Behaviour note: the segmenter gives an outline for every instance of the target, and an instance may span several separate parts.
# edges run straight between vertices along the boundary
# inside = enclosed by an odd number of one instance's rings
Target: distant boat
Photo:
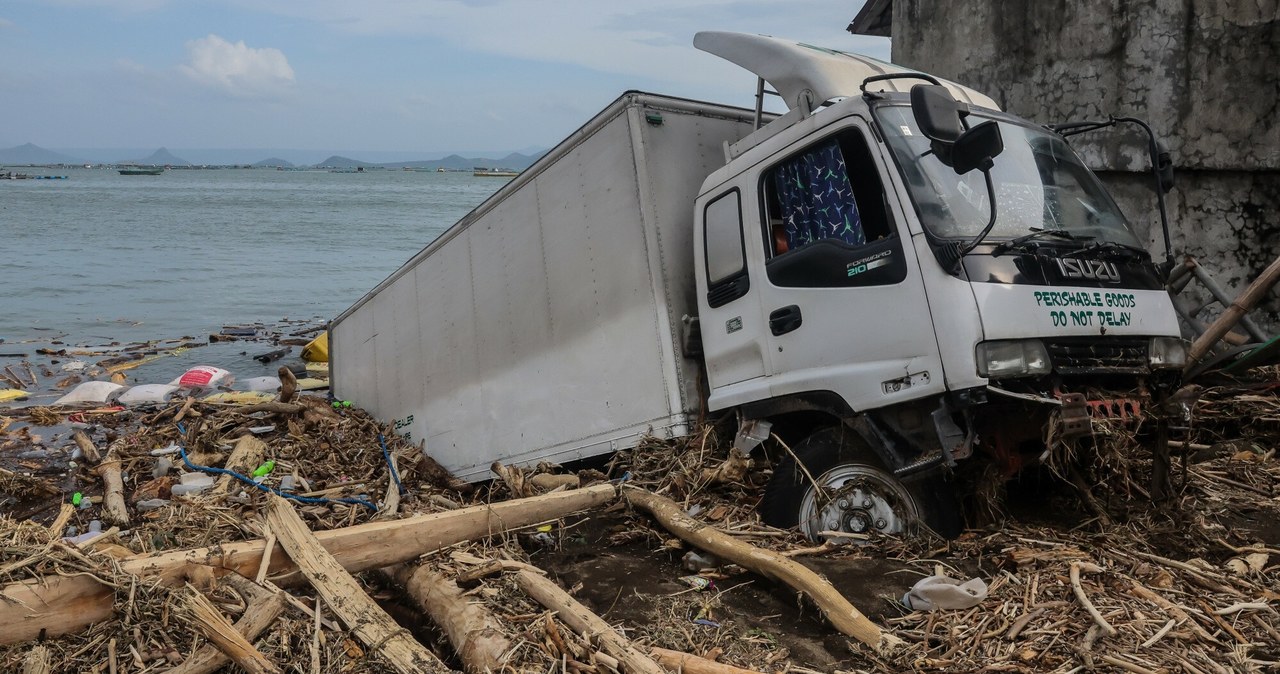
[[[164,167],[128,167],[118,169],[119,174],[124,175],[161,175],[164,171]]]
[[[446,169],[442,166],[441,166],[436,169],[436,172],[442,173],[446,173]]]
[[[518,175],[518,172],[508,169],[495,169],[497,168],[488,169],[480,167],[474,167],[473,172],[473,176],[480,177],[514,177]]]

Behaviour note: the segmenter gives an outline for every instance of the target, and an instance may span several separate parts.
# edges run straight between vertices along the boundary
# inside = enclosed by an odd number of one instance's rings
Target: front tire
[[[923,526],[946,538],[954,537],[962,530],[963,520],[948,484],[936,477],[905,484],[884,468],[874,453],[849,429],[839,426],[817,431],[793,447],[794,457],[789,455],[776,467],[761,504],[761,516],[767,524],[781,528],[797,527],[811,540],[823,540],[822,531],[832,531],[855,534],[917,535]]]

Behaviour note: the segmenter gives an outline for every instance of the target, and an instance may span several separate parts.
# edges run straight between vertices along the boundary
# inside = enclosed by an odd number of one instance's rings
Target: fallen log
[[[451,671],[443,662],[405,630],[370,597],[350,574],[325,548],[305,524],[289,502],[279,496],[269,495],[266,513],[266,520],[282,545],[318,594],[338,617],[366,647],[388,661],[395,670],[404,674],[445,673]]]
[[[638,488],[626,488],[623,493],[628,503],[649,513],[677,537],[705,551],[740,565],[771,580],[782,582],[812,599],[835,629],[881,652],[902,646],[901,640],[884,632],[874,623],[869,620],[828,582],[816,573],[792,559],[736,539],[690,517],[675,503],[669,499]]]
[[[448,546],[562,517],[573,512],[595,508],[616,498],[615,487],[605,484],[578,490],[561,492],[390,521],[382,521],[315,533],[320,542],[350,573],[397,564]],[[43,629],[49,637],[75,631],[112,615],[113,588],[83,573],[73,576],[54,576],[8,584],[0,589],[0,646],[36,639]],[[181,585],[191,569],[209,567],[255,578],[266,547],[262,539],[135,557],[119,563],[122,573],[157,579],[167,587]],[[302,581],[296,566],[278,545],[270,559],[269,571],[277,585],[285,586]]]
[[[183,609],[197,628],[206,638],[240,667],[251,674],[280,674],[281,670],[270,661],[237,631],[207,598],[192,586],[187,586],[183,596]]]
[[[462,663],[464,670],[470,674],[483,674],[501,671],[504,655],[513,647],[498,623],[482,605],[470,602],[460,587],[453,581],[425,566],[416,567],[405,564],[382,570],[404,587],[409,595],[445,634]]]
[[[243,594],[248,607],[234,625],[235,630],[250,644],[254,641],[273,624],[283,611],[286,603],[284,593],[278,589],[274,591],[268,590],[236,574],[229,574],[222,580],[230,584]],[[167,674],[212,674],[231,662],[231,658],[215,646],[207,644],[199,649],[180,665],[168,671]]]
[[[549,579],[526,570],[516,572],[517,581],[523,591],[545,607],[556,612],[559,619],[591,643],[610,656],[619,660],[624,674],[665,674],[664,670],[651,658],[633,646],[630,641],[620,634],[601,618],[592,612]]]
[[[762,674],[754,670],[745,669],[686,653],[657,647],[650,647],[649,652],[663,666],[672,672],[687,674]]]

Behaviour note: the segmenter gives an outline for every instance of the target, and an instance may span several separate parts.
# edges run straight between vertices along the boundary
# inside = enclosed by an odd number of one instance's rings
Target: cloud
[[[9,29],[7,28],[12,28],[16,25],[11,21],[0,16],[0,30]]]
[[[453,44],[459,49],[542,62],[567,64],[603,73],[642,77],[691,85],[733,76],[741,71],[693,49],[692,38],[697,30],[725,30],[768,34],[888,59],[888,39],[849,35],[844,29],[862,4],[845,0],[820,0],[804,4],[804,10],[773,0],[650,0],[643,4],[574,0],[531,2],[524,0],[374,0],[356,5],[347,0],[310,0],[302,4],[291,0],[228,0],[256,10],[326,24],[334,30],[369,36],[420,36]]]
[[[212,33],[208,37],[186,42],[189,58],[188,63],[179,67],[182,72],[198,83],[215,88],[238,97],[275,97],[291,89],[295,81],[295,74],[286,57],[280,50],[273,48],[250,48],[242,41],[233,44]]]

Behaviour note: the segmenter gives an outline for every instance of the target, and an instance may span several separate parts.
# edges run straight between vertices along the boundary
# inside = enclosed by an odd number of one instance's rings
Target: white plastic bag
[[[902,603],[912,610],[957,609],[965,609],[975,606],[987,597],[988,590],[987,583],[978,577],[964,582],[944,576],[935,576],[922,577],[904,596]]]
[[[56,401],[54,405],[60,405],[80,403],[105,403],[115,398],[119,391],[125,387],[119,384],[107,381],[88,381],[80,384]]]
[[[269,392],[273,393],[279,391],[281,386],[281,382],[279,378],[274,376],[263,376],[246,379],[240,381],[240,388],[245,391],[262,392]]]
[[[116,401],[123,405],[131,406],[149,403],[164,403],[169,401],[179,389],[177,386],[162,384],[146,384],[132,387],[120,394]]]

